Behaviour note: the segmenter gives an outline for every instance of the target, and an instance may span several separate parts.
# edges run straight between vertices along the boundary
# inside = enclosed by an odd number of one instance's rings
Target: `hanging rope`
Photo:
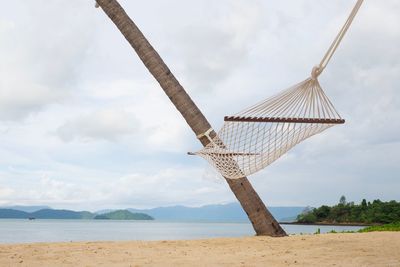
[[[340,116],[322,89],[318,81],[318,77],[326,67],[352,22],[361,5],[364,0],[358,0],[349,17],[318,66],[314,67],[309,78],[272,97],[242,111],[232,116],[225,116],[224,125],[213,139],[209,135],[211,129],[197,138],[205,136],[210,139],[210,143],[200,151],[188,154],[202,156],[213,165],[224,177],[234,179],[250,175],[264,168],[276,160],[297,144],[304,140],[337,124],[342,124],[346,121]]]
[[[312,77],[315,78],[319,76],[325,68],[329,62],[335,52],[337,48],[340,44],[343,38],[350,26],[353,21],[363,2],[363,0],[358,0],[355,5],[350,14],[348,18],[336,37],[326,53],[321,61],[318,66],[314,67],[312,71]]]

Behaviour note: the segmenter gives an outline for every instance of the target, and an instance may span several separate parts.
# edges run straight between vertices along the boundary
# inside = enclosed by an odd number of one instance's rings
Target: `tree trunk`
[[[117,27],[136,52],[147,68],[157,81],[175,106],[180,112],[197,137],[208,130],[212,127],[207,120],[174,76],[158,54],[145,37],[116,0],[96,0],[98,5],[100,6]],[[226,179],[228,184],[245,211],[249,218],[257,235],[280,236],[285,236],[286,234],[268,210],[246,177],[239,179]],[[205,147],[209,142],[208,138],[204,136],[198,139]],[[216,134],[213,130],[210,134],[213,138]]]

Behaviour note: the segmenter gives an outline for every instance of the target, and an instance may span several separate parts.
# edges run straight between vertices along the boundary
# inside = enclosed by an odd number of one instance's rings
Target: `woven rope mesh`
[[[225,123],[215,138],[211,139],[211,143],[195,154],[204,158],[220,172],[224,177],[232,179],[239,178],[250,175],[264,168],[276,160],[297,144],[306,139],[344,121],[337,112],[321,88],[317,79],[310,78],[276,95],[233,116],[225,117]]]

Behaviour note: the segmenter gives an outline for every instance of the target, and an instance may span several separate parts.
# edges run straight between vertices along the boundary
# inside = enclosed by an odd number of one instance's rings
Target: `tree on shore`
[[[368,224],[375,223],[393,223],[400,222],[400,203],[394,200],[387,202],[383,202],[379,199],[375,200],[371,203],[363,199],[359,205],[357,205],[352,202],[346,203],[344,204],[341,198],[338,204],[331,207],[324,205],[318,208],[313,209],[303,213],[298,216],[297,221],[305,223],[316,223],[320,222],[331,223],[364,223]]]
[[[342,195],[339,201],[339,204],[346,205],[346,197],[343,195]]]

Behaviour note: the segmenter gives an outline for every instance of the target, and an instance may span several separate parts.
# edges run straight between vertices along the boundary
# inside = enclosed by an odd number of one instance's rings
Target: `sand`
[[[259,237],[228,238],[182,241],[143,241],[121,242],[81,242],[59,243],[47,243],[0,245],[0,266],[380,266],[391,267],[400,266],[400,232],[375,232],[372,233],[332,234],[310,235],[298,235],[281,238]]]

